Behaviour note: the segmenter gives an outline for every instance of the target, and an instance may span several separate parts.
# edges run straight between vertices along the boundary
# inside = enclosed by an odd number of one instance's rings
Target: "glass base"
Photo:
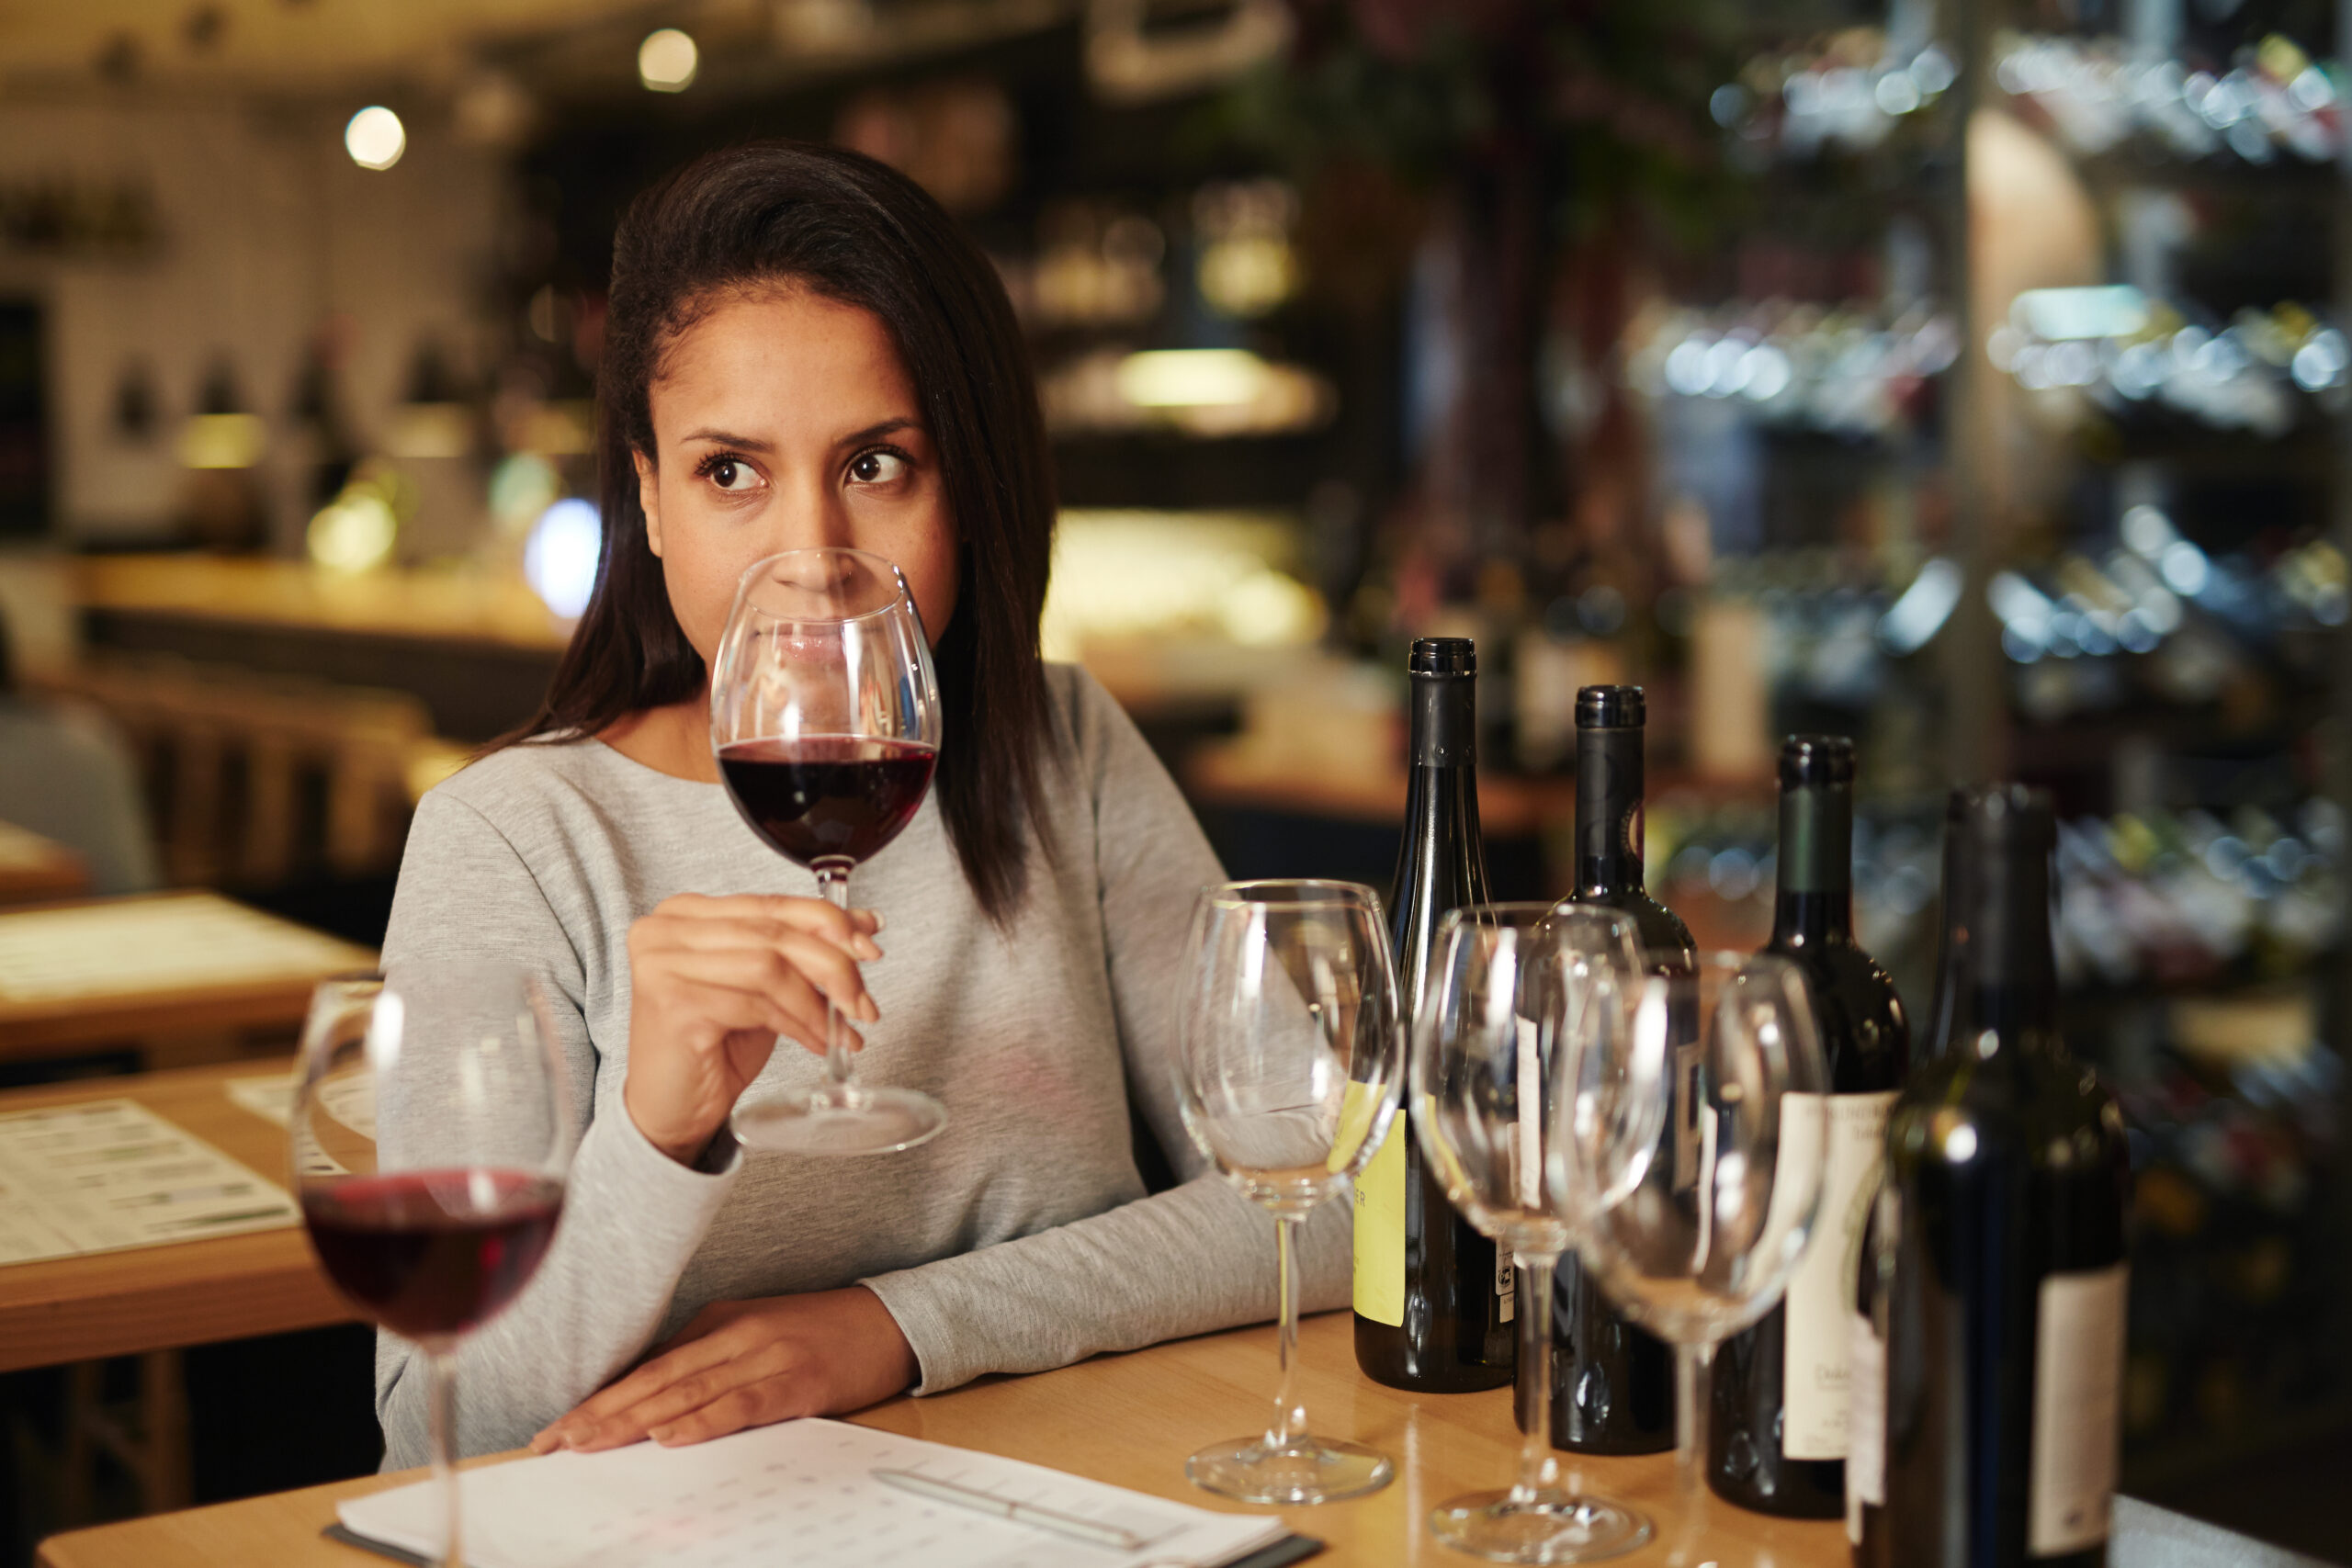
[[[738,1103],[730,1122],[738,1141],[750,1149],[818,1156],[844,1156],[893,1153],[913,1148],[934,1138],[946,1125],[946,1112],[934,1098],[911,1089],[847,1087]]]
[[[1470,1494],[1453,1499],[1431,1512],[1429,1524],[1435,1538],[1449,1548],[1494,1562],[1535,1564],[1581,1563],[1618,1556],[1649,1541],[1655,1530],[1648,1517],[1623,1506],[1595,1497],[1555,1491],[1539,1493],[1526,1502],[1515,1501],[1510,1491]]]
[[[1223,1496],[1256,1504],[1314,1504],[1361,1496],[1385,1486],[1395,1475],[1392,1461],[1374,1450],[1345,1440],[1304,1435],[1286,1450],[1268,1450],[1261,1436],[1232,1439],[1200,1450],[1186,1461],[1186,1475],[1197,1486]]]

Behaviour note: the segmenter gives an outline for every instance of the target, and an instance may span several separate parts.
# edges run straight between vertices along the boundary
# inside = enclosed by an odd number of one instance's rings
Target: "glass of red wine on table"
[[[884,558],[845,547],[789,551],[757,562],[745,572],[715,660],[710,696],[712,742],[724,784],[742,819],[771,847],[815,874],[821,894],[837,907],[848,907],[851,871],[889,844],[917,814],[933,776],[942,728],[941,701],[924,628],[903,576]],[[732,1129],[745,1145],[815,1156],[896,1152],[927,1142],[944,1128],[947,1115],[935,1099],[916,1089],[855,1083],[848,1043],[833,998],[828,998],[825,1077],[813,1089],[745,1099],[735,1110]]]
[[[454,1359],[464,1337],[505,1307],[531,1280],[555,1234],[575,1137],[569,1083],[539,987],[513,967],[485,961],[449,961],[403,970],[396,986],[377,976],[334,978],[316,988],[305,1028],[289,1132],[294,1180],[311,1242],[327,1277],[361,1314],[422,1350],[433,1467],[447,1496],[447,1529],[442,1568],[460,1568],[461,1555],[455,1450]]]

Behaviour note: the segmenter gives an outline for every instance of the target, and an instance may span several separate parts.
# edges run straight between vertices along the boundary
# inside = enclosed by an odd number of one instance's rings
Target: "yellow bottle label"
[[[1405,1314],[1406,1139],[1411,1135],[1402,1110],[1393,1118],[1385,1138],[1355,1182],[1353,1305],[1356,1314],[1391,1326],[1402,1326]],[[1350,1083],[1342,1111],[1343,1124],[1357,1114],[1358,1100],[1364,1098],[1360,1085]],[[1368,1105],[1361,1114],[1368,1121]]]

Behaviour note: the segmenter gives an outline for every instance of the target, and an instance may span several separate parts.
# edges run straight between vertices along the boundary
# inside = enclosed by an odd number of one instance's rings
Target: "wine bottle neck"
[[[1636,727],[1581,728],[1577,741],[1577,880],[1581,892],[1602,893],[1638,890],[1643,886],[1645,764],[1643,730]]]
[[[1851,936],[1851,849],[1853,809],[1850,784],[1785,786],[1781,795],[1777,893],[1772,946],[1801,946]]]
[[[1391,919],[1401,1000],[1408,1012],[1418,1005],[1437,922],[1451,909],[1488,898],[1476,794],[1475,676],[1415,673],[1412,677],[1411,763],[1406,817],[1391,897]]]
[[[1959,894],[1960,929],[1947,935],[1945,1018],[1937,1051],[1962,1050],[1984,1058],[2021,1039],[2055,1040],[2057,990],[2050,915],[2051,874],[2046,852],[1981,853],[1968,869]]]
[[[1412,677],[1411,763],[1417,774],[1430,769],[1448,771],[1474,769],[1476,760],[1476,675],[1413,673]]]

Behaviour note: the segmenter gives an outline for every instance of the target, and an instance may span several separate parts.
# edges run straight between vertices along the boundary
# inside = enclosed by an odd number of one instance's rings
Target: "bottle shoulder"
[[[1911,1060],[1912,1032],[1908,1015],[1892,976],[1869,953],[1850,942],[1818,941],[1801,944],[1774,944],[1765,951],[1791,960],[1804,975],[1818,1014],[1836,1092],[1856,1092],[1896,1088]]]
[[[1888,1121],[1889,1150],[1902,1163],[1939,1160],[1952,1165],[2015,1151],[2040,1164],[2060,1168],[2127,1168],[2128,1149],[2120,1105],[2089,1066],[2052,1049],[2027,1049],[2012,1042],[1988,1060],[1963,1044],[1948,1048],[1916,1069],[1899,1093]]]

